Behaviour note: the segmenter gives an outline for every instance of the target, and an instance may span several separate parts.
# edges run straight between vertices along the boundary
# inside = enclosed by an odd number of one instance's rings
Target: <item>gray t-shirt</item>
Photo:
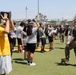
[[[32,29],[32,34],[29,36],[27,36],[27,43],[37,43],[37,27],[36,27]]]
[[[16,38],[16,31],[12,30],[10,31],[10,35],[14,38]]]
[[[73,36],[73,31],[74,27],[73,26],[69,26],[68,32],[69,30],[70,32],[70,34],[68,35]]]
[[[39,28],[39,32],[40,38],[45,38],[46,37],[45,34],[45,30],[43,28]]]
[[[17,38],[21,38],[22,37],[21,34],[22,30],[23,32],[23,27],[19,26],[17,28],[16,35],[17,33]]]

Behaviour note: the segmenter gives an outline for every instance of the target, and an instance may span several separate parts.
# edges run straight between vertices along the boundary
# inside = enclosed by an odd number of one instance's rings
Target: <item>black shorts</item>
[[[27,51],[27,45],[23,47],[23,50]]]
[[[22,45],[22,41],[21,38],[17,38],[18,44],[18,45]]]
[[[41,36],[37,35],[37,42],[40,42],[40,37]]]
[[[41,42],[43,46],[44,45],[46,44],[46,38],[41,38]]]
[[[53,42],[53,36],[48,36],[49,38],[49,43],[52,42]]]
[[[36,48],[36,43],[27,43],[27,51],[31,51],[29,52],[34,53]]]
[[[11,41],[11,43],[14,47],[16,44],[16,38],[12,38]]]

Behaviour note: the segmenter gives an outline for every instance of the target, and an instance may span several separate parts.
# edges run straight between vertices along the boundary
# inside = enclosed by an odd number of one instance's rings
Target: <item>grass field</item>
[[[61,58],[64,58],[64,50],[65,44],[61,44],[59,40],[55,40],[54,43],[54,50],[45,52],[46,53],[35,52],[34,57],[34,63],[35,61],[37,65],[35,66],[31,66],[27,65],[25,60],[23,58],[24,56],[23,55],[16,52],[13,53],[12,59],[13,63],[12,64],[13,68],[12,72],[7,75],[76,75],[76,61],[75,56],[73,50],[71,50],[70,59],[70,61],[66,64],[68,65],[62,65],[60,64],[61,60]],[[48,43],[46,46],[47,47],[49,47]]]

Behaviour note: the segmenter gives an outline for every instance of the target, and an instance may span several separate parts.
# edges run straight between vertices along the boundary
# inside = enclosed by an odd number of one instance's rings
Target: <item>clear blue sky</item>
[[[39,0],[39,9],[40,13],[43,13],[41,14],[46,15],[48,19],[59,19],[57,18],[61,19],[63,17],[64,18],[71,19],[75,16],[76,12],[76,0]],[[27,15],[28,18],[33,18],[37,15],[38,11],[38,2],[37,4],[38,0],[0,0],[0,11],[12,11],[12,19],[22,19],[26,18],[26,15],[25,7],[27,6],[28,8],[27,13],[28,17]]]

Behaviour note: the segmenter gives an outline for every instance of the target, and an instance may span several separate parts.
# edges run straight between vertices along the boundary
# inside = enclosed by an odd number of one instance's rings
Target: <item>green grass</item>
[[[23,60],[23,56],[24,57],[22,54],[14,53],[13,54],[12,61],[13,61],[12,65],[13,69],[11,73],[7,74],[10,75],[76,75],[76,61],[75,56],[73,50],[71,50],[70,59],[71,60],[67,63],[68,65],[63,66],[65,65],[59,65],[60,61],[61,63],[61,58],[64,58],[64,50],[65,44],[60,44],[60,41],[59,40],[55,40],[54,43],[54,50],[47,52],[43,53],[37,52],[35,52],[34,57],[34,63],[35,61],[37,65],[35,66],[31,66],[27,65],[25,60]],[[50,46],[48,44],[45,46]]]

